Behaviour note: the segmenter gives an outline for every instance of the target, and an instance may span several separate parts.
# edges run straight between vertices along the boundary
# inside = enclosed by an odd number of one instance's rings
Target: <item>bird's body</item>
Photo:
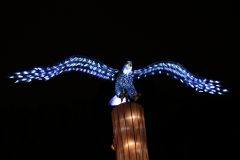
[[[219,81],[210,80],[196,76],[192,74],[179,64],[174,62],[160,62],[149,65],[141,69],[136,70],[132,70],[132,62],[128,61],[123,67],[121,71],[109,67],[104,64],[92,59],[78,56],[74,56],[67,59],[62,62],[57,64],[50,67],[43,68],[41,67],[37,67],[31,70],[27,71],[17,72],[12,76],[10,78],[16,79],[16,83],[21,82],[30,82],[34,79],[39,80],[47,80],[64,72],[76,71],[86,73],[97,77],[106,80],[115,81],[115,91],[116,95],[110,100],[110,105],[114,106],[127,101],[129,99],[137,100],[139,96],[133,84],[134,80],[146,77],[150,75],[161,74],[165,74],[172,77],[193,88],[199,92],[206,92],[212,94],[222,94],[228,90],[222,88]]]
[[[137,93],[137,92],[133,84],[134,79],[134,75],[132,71],[132,62],[128,61],[124,66],[121,73],[117,76],[115,84],[115,91],[117,96],[120,97],[124,97],[128,96],[129,98],[133,99],[133,98]]]
[[[130,73],[128,75],[123,73],[118,76],[120,77],[117,77],[115,84],[115,89],[116,95],[120,97],[122,93],[123,94],[127,94],[129,97],[133,97],[136,93],[137,94],[136,90],[133,84],[133,75],[134,74]]]

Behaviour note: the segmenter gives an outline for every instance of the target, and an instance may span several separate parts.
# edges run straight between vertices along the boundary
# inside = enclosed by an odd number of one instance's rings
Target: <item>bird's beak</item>
[[[132,63],[130,62],[128,62],[128,66],[131,67],[132,67]]]

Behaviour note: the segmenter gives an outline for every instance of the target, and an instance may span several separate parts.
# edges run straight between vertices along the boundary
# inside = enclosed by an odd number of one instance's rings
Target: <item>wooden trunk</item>
[[[112,110],[112,117],[113,129],[114,137],[113,144],[112,148],[116,151],[116,159],[119,160],[149,160],[148,155],[147,142],[146,135],[145,122],[144,115],[144,111],[141,105],[138,104],[133,102],[127,102],[129,103],[124,103],[120,105]]]

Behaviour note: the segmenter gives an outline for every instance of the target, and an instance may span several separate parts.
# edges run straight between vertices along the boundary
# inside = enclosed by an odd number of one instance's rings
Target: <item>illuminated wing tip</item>
[[[188,82],[188,86],[189,84],[193,89],[194,87],[196,91],[201,92],[205,92],[211,94],[217,94],[222,95],[227,92],[229,92],[228,89],[222,88],[222,84],[221,86],[220,81],[217,81],[204,79],[203,80],[191,81],[193,83]]]
[[[9,76],[10,79],[14,79],[15,81],[15,83],[24,82],[28,83],[32,81],[33,79],[40,80],[47,80],[54,76],[55,74],[51,72],[53,71],[44,70],[41,68],[34,68],[34,69],[29,71],[17,72],[13,74],[15,75]]]

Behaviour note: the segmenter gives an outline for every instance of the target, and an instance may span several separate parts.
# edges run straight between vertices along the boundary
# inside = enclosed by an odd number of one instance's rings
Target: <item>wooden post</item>
[[[129,103],[124,103],[120,105],[112,110],[112,116],[113,130],[114,136],[112,148],[116,151],[116,159],[119,160],[149,160],[148,153],[147,145],[146,132],[145,126],[144,111],[141,105],[133,102],[127,102]]]

